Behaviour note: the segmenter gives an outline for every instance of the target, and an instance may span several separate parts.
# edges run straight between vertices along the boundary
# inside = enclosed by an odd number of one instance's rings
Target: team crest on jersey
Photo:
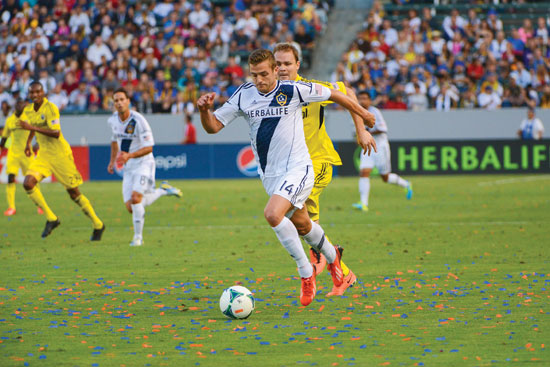
[[[125,133],[129,134],[133,134],[135,130],[136,121],[133,118],[128,124],[125,130]]]
[[[286,104],[287,100],[287,96],[282,91],[276,96],[276,100],[277,102],[280,106],[284,106]]]

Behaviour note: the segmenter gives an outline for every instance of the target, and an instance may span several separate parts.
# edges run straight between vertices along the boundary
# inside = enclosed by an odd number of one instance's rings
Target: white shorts
[[[377,152],[372,151],[370,156],[361,152],[360,159],[360,164],[359,169],[372,169],[375,167],[378,169],[379,173],[383,175],[391,173],[391,155],[390,148],[388,140],[383,140],[380,142],[377,141]]]
[[[152,191],[155,186],[155,161],[142,163],[137,169],[130,170],[125,168],[123,172],[122,190],[124,203],[128,202],[131,198],[132,192],[137,192],[143,195],[144,194]]]
[[[267,193],[270,197],[276,194],[288,200],[295,208],[302,209],[314,185],[314,173],[312,165],[305,165],[307,166],[298,167],[288,172],[284,175],[275,177],[264,177],[262,182]]]

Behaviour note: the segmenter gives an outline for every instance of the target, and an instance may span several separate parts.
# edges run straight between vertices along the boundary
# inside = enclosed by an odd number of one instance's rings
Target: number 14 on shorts
[[[288,184],[287,186],[287,181],[285,180],[279,189],[279,191],[287,191],[289,195],[292,195],[293,187],[294,189],[294,184]]]

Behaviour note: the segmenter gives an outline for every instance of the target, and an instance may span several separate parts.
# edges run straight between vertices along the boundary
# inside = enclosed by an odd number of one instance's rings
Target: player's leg
[[[401,187],[405,189],[407,193],[406,195],[407,199],[411,199],[413,194],[412,187],[410,182],[402,178],[398,175],[391,172],[391,156],[389,144],[385,144],[381,146],[380,153],[379,161],[377,163],[378,168],[380,172],[382,180],[387,183],[396,185]]]
[[[292,223],[295,225],[299,235],[312,247],[324,255],[328,264],[327,267],[330,272],[333,279],[333,283],[337,286],[341,285],[343,281],[343,274],[341,266],[339,253],[336,251],[336,247],[329,241],[320,225],[310,219],[306,209],[302,208],[295,211],[291,218]]]
[[[15,196],[16,190],[16,186],[15,179],[19,171],[20,165],[20,161],[17,157],[13,155],[11,151],[8,151],[6,163],[6,172],[8,176],[8,182],[6,188],[6,197],[8,205],[7,209],[4,213],[5,216],[10,216],[16,214]],[[26,169],[22,171],[25,173]]]
[[[310,219],[319,224],[320,212],[320,196],[325,187],[332,181],[332,165],[329,163],[314,162],[313,166],[315,177],[314,186],[306,202],[307,211]],[[319,275],[324,269],[326,262],[324,255],[317,251],[315,247],[310,247],[310,262],[315,265],[316,275]]]
[[[11,173],[9,174],[8,175],[8,182],[6,186],[6,200],[7,198],[8,207],[4,213],[5,216],[11,216],[15,214],[16,214],[15,197],[16,187],[15,178],[16,174]]]
[[[81,176],[76,167],[71,153],[70,155],[58,157],[54,163],[52,163],[52,170],[58,180],[66,189],[71,198],[82,210],[85,215],[92,221],[93,231],[91,240],[100,240],[102,234],[105,229],[105,225],[104,224],[97,215],[92,205],[87,197],[79,191],[79,187],[83,182],[82,176]]]
[[[35,159],[31,164],[24,180],[23,185],[29,198],[34,202],[36,206],[42,209],[48,222],[58,221],[58,217],[53,212],[47,204],[38,184],[43,178],[51,175],[51,171],[46,163]]]
[[[305,252],[296,228],[286,215],[293,210],[293,206],[297,205],[302,208],[305,201],[313,186],[314,177],[312,166],[307,166],[299,169],[294,172],[288,173],[283,177],[271,178],[263,178],[263,185],[270,198],[264,210],[264,216],[274,231],[277,237],[283,246],[295,261],[301,278],[301,285],[300,302],[305,306],[311,303],[315,296],[316,290],[315,271]]]
[[[361,153],[360,156],[360,164],[359,168],[360,172],[359,177],[358,186],[360,201],[354,204],[353,203],[353,207],[364,212],[368,211],[369,200],[370,190],[370,175],[375,165],[375,158],[378,153],[373,152],[369,155]]]
[[[56,215],[52,212],[45,200],[42,194],[38,185],[37,186],[38,182],[42,180],[44,176],[40,173],[33,170],[38,166],[31,166],[23,183],[25,189],[29,198],[34,202],[36,206],[42,209],[47,220],[43,231],[41,237],[44,238],[48,236],[54,229],[60,225],[60,221]]]
[[[143,199],[145,194],[152,191],[154,184],[154,176],[150,173],[153,172],[150,167],[141,167],[139,171],[132,173],[130,179],[132,191],[130,197],[133,223],[134,225],[134,237],[130,245],[133,246],[141,246],[143,243],[143,230],[145,218],[145,207],[143,203]]]
[[[93,227],[93,231],[90,240],[93,241],[97,241],[101,240],[102,235],[105,230],[105,225],[97,215],[94,209],[89,200],[85,195],[80,192],[78,186],[73,188],[67,188],[67,191],[72,200],[78,205],[79,205],[83,212],[92,222]]]
[[[133,223],[134,229],[134,236],[130,246],[141,246],[143,243],[143,231],[145,216],[145,209],[142,202],[143,194],[142,194],[133,190],[130,202],[131,202],[132,216]]]

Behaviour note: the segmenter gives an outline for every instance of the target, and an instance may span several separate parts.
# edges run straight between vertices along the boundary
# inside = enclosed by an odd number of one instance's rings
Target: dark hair
[[[113,96],[117,93],[123,93],[127,99],[130,99],[130,97],[126,89],[125,89],[121,87],[119,88],[118,88],[113,92]]]
[[[257,49],[250,54],[248,59],[248,63],[251,65],[257,65],[264,61],[268,60],[271,68],[274,69],[276,65],[276,62],[273,54],[271,51],[264,49]]]
[[[363,90],[358,91],[357,95],[359,96],[360,95],[367,95],[370,99],[370,93],[366,90],[365,89]]]
[[[29,85],[29,88],[35,85],[41,86],[39,87],[43,90],[44,88],[42,84],[37,80],[33,80]]]

